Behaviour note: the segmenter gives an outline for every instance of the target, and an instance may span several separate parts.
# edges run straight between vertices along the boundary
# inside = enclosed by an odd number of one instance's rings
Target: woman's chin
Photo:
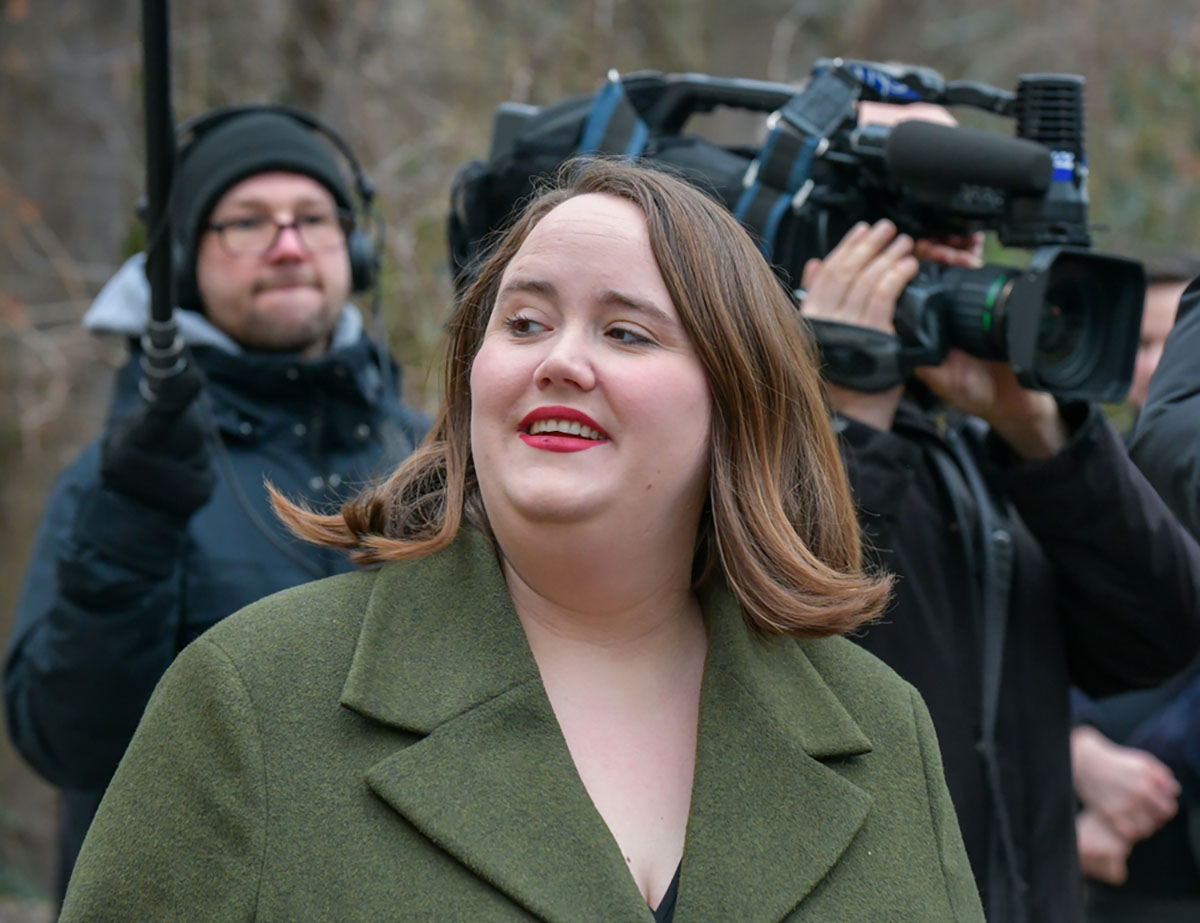
[[[558,525],[585,524],[601,516],[615,505],[611,500],[607,503],[593,490],[582,489],[578,486],[548,484],[543,481],[536,485],[530,485],[528,489],[510,489],[505,491],[498,511],[494,512],[494,504],[487,502],[487,491],[485,491],[485,504],[488,508],[489,518],[496,518],[496,512],[503,516],[509,516],[518,521]]]
[[[598,504],[577,497],[559,499],[543,498],[517,505],[513,509],[524,520],[536,523],[566,525],[577,524],[582,525],[594,520],[603,510]]]

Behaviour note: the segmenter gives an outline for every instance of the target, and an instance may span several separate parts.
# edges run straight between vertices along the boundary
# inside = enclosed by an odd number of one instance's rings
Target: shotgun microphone
[[[884,160],[890,174],[897,179],[917,185],[935,185],[942,187],[952,184],[987,186],[1019,194],[1040,195],[1049,187],[1053,172],[1051,150],[1037,142],[1003,136],[964,127],[954,127],[921,120],[907,120],[892,128],[884,147]]]

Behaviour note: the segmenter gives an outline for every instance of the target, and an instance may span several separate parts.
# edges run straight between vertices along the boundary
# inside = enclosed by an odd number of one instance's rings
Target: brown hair
[[[746,232],[729,212],[696,188],[665,173],[606,159],[568,165],[557,187],[535,197],[500,242],[457,307],[450,324],[443,405],[431,432],[419,449],[387,479],[363,491],[334,515],[318,515],[273,494],[278,515],[301,538],[346,549],[359,564],[431,554],[452,542],[464,518],[490,534],[473,467],[470,443],[470,369],[487,325],[503,273],[535,225],[558,204],[580,194],[599,193],[633,201],[646,217],[652,249],[667,289],[708,376],[713,402],[709,498],[698,536],[694,571],[698,586],[719,566],[751,623],[766,632],[810,636],[843,633],[878,615],[887,601],[889,579],[864,573],[855,511],[822,391],[814,343],[782,287]]]

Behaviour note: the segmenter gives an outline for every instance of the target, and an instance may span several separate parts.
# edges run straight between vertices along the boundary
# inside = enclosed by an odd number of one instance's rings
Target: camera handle
[[[780,83],[738,78],[722,78],[696,73],[665,75],[665,87],[660,97],[645,114],[646,122],[660,134],[678,134],[693,114],[710,112],[719,106],[758,112],[772,112],[780,108],[797,93],[795,88]],[[638,75],[634,74],[629,79],[635,81]]]
[[[939,357],[928,343],[917,345],[907,343],[898,336],[880,330],[816,318],[804,318],[811,328],[822,357],[822,375],[832,383],[857,391],[875,393],[887,390],[905,382],[918,365],[937,364],[945,354],[944,349]]]
[[[678,134],[692,115],[710,112],[720,106],[751,111],[769,113],[782,108],[793,97],[804,92],[793,85],[751,79],[716,77],[700,73],[664,74],[657,72],[636,72],[626,76],[625,83],[631,91],[644,81],[664,82],[665,86],[658,99],[642,116],[655,133]],[[860,85],[860,99],[901,103],[922,101],[950,106],[961,105],[1008,117],[1013,115],[1014,93],[988,84],[970,81],[946,81],[936,71],[926,67],[902,68],[869,61],[835,58],[818,60],[814,66],[813,77],[831,70],[840,70]]]
[[[1006,117],[1012,117],[1016,95],[1012,92],[978,82],[966,81],[945,81],[941,74],[931,68],[918,66],[900,66],[855,59],[823,58],[814,63],[813,76],[833,71],[841,71],[852,77],[860,86],[860,98],[864,100],[897,104],[921,102],[950,106],[963,105]]]
[[[608,73],[605,85],[597,94],[581,136],[578,153],[624,153],[628,156],[639,156],[648,136],[678,135],[692,115],[711,111],[720,106],[756,112],[772,112],[782,108],[797,92],[787,85],[742,78],[721,78],[697,73],[665,74],[655,71],[642,71],[622,76],[613,69]],[[653,104],[642,109],[635,108],[630,99],[644,96],[650,90],[656,98]]]

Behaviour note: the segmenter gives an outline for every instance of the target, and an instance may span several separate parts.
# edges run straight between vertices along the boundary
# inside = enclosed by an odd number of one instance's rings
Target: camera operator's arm
[[[1178,517],[1196,536],[1200,536],[1200,282],[1199,278],[1190,284],[1180,300],[1176,322],[1168,338],[1160,361],[1151,379],[1146,402],[1138,420],[1135,435],[1129,450],[1134,461]]]
[[[897,235],[895,225],[883,219],[872,226],[861,222],[853,227],[824,260],[809,260],[804,269],[803,282],[806,292],[802,307],[804,316],[894,333],[892,319],[896,302],[904,288],[916,275],[919,266],[913,255],[913,241],[906,235]],[[826,384],[833,409],[845,416],[883,431],[889,431],[904,389],[902,384],[886,391],[874,393],[857,391],[831,383]]]
[[[1152,753],[1172,769],[1186,789],[1194,793],[1200,790],[1200,675],[1193,670],[1169,703],[1141,723],[1130,735],[1129,745]]]
[[[1062,636],[1072,682],[1091,696],[1100,696],[1158,684],[1186,666],[1200,648],[1200,548],[1130,461],[1120,439],[1095,404],[1064,404],[1061,413],[1069,422],[1070,438],[1058,452],[1040,461],[1022,457],[1007,440],[988,435],[981,460],[994,487],[1009,499],[1037,541],[1051,567],[1057,608],[1062,613]]]
[[[182,613],[180,568],[191,514],[206,502],[214,485],[196,399],[200,375],[190,370],[172,382],[154,405],[144,405],[109,430],[101,447],[92,446],[58,482],[44,517],[20,602],[5,667],[5,702],[9,731],[20,752],[49,781],[68,788],[88,789],[104,785],[116,766],[154,686],[176,654]]]

